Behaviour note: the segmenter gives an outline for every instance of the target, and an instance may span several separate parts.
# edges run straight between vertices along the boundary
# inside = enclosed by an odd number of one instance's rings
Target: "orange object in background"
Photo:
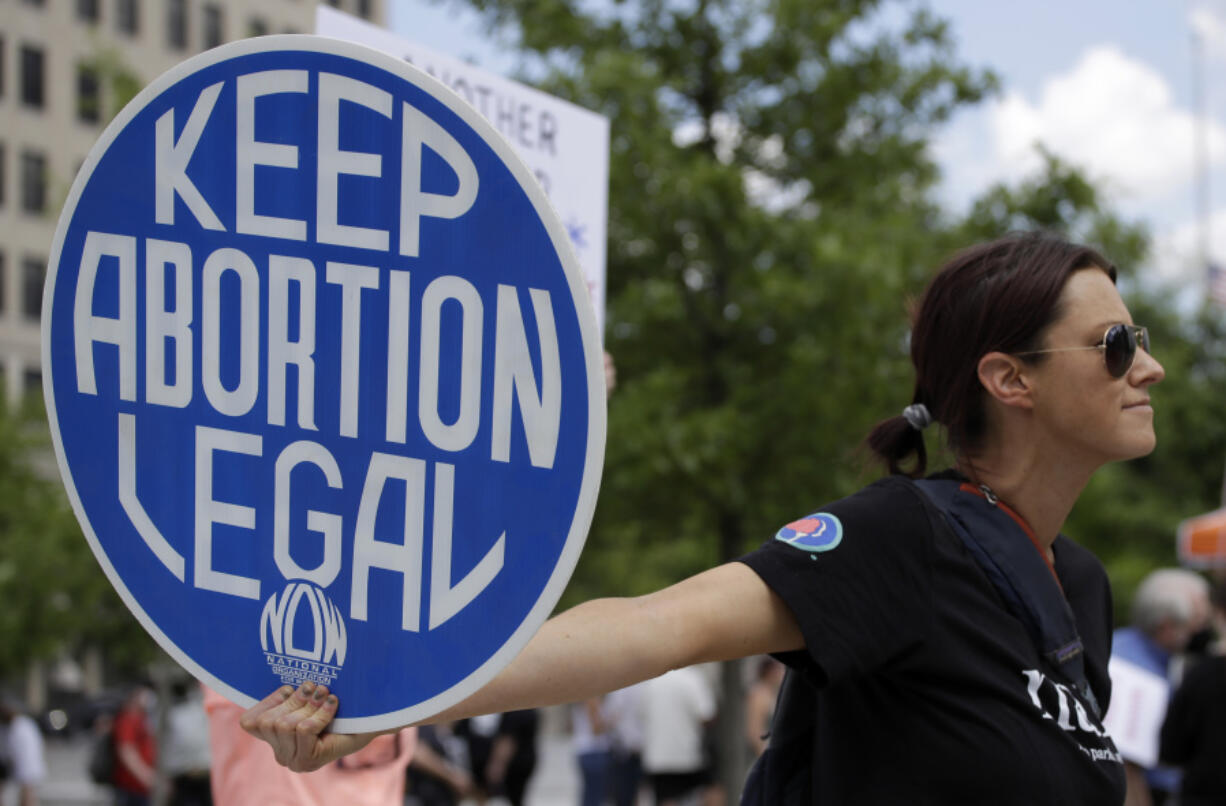
[[[1226,507],[1182,521],[1177,530],[1177,554],[1181,564],[1192,568],[1226,568]]]

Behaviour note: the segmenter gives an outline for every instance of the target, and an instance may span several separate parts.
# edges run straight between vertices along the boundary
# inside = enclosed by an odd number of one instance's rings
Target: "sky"
[[[957,56],[964,64],[992,69],[1000,78],[1001,90],[994,98],[957,114],[934,138],[931,151],[943,171],[938,196],[954,212],[964,211],[972,199],[996,181],[1016,181],[1037,168],[1036,141],[1086,172],[1106,194],[1109,205],[1128,220],[1146,224],[1153,238],[1154,257],[1144,272],[1153,279],[1190,291],[1199,290],[1204,278],[1200,232],[1207,232],[1209,259],[1226,262],[1226,0],[1027,0],[1023,3],[994,0],[910,0],[923,3],[950,23]],[[488,39],[474,15],[424,0],[394,0],[389,24],[397,33],[499,72],[509,71],[515,62],[505,44]],[[1200,225],[1195,142],[1200,109],[1204,111],[1202,132],[1207,144],[1209,218],[1204,230]],[[1195,59],[1193,41],[1200,41],[1201,60]],[[1196,76],[1202,88],[1198,105]]]

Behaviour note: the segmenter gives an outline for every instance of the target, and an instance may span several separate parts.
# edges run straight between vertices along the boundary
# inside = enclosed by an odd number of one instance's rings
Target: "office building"
[[[0,375],[10,404],[40,387],[41,372],[39,319],[45,272],[60,209],[80,165],[109,120],[145,83],[192,55],[232,40],[265,34],[313,32],[317,3],[312,0],[59,0],[0,0]],[[329,5],[379,24],[386,24],[386,0],[330,0]]]

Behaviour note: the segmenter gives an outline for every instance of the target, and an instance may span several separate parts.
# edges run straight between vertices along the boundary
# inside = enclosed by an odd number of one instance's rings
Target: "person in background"
[[[451,723],[442,723],[435,725],[427,725],[418,729],[418,743],[408,769],[406,806],[456,806],[471,793],[473,786],[472,777],[467,770],[467,751],[462,749],[462,740],[454,736]]]
[[[653,789],[656,806],[676,806],[688,798],[705,790],[714,781],[704,751],[705,727],[716,717],[716,703],[709,685],[699,669],[691,666],[672,670],[647,682],[644,688],[640,705],[644,729],[643,766]]]
[[[485,779],[491,793],[502,796],[513,806],[524,806],[527,786],[535,769],[537,760],[536,739],[539,723],[539,712],[533,708],[502,713],[500,719],[485,772]]]
[[[211,787],[215,802],[221,806],[403,806],[406,771],[416,747],[417,733],[414,727],[380,737],[362,750],[307,774],[294,773],[277,764],[268,747],[238,727],[238,718],[243,709],[207,687],[204,691],[204,707],[208,718],[212,761]]]
[[[603,700],[603,712],[610,731],[612,765],[611,770],[611,790],[615,806],[635,806],[643,778],[642,755],[644,735],[641,701],[646,683],[642,682],[609,693]]]
[[[747,691],[745,708],[746,722],[746,739],[753,757],[757,757],[765,750],[770,729],[777,696],[786,668],[780,661],[765,655],[758,661],[755,678]]]
[[[156,778],[156,745],[149,718],[154,698],[152,690],[144,686],[139,686],[130,691],[114,720],[113,735],[115,762],[113,783],[116,806],[149,806]]]
[[[1218,806],[1226,802],[1226,676],[1226,655],[1210,654],[1188,670],[1172,698],[1161,730],[1160,757],[1163,762],[1179,766],[1181,773],[1178,806]],[[1219,636],[1226,636],[1226,582],[1219,582],[1212,590],[1214,632]]]
[[[1113,687],[1111,703],[1103,723],[1124,759],[1127,785],[1126,806],[1159,806],[1179,788],[1179,771],[1159,764],[1159,737],[1167,705],[1177,674],[1179,654],[1185,650],[1191,639],[1207,625],[1209,618],[1209,586],[1204,578],[1187,569],[1163,568],[1152,572],[1143,579],[1134,596],[1132,607],[1132,625],[1115,631],[1109,670]]]
[[[166,734],[161,756],[163,772],[170,780],[169,806],[212,806],[210,782],[211,755],[209,745],[209,728],[199,687],[192,682],[178,681],[172,685],[173,702],[166,713]]]
[[[580,800],[581,806],[603,806],[610,791],[610,777],[612,760],[610,731],[603,712],[602,698],[589,698],[583,702],[572,704],[570,708],[572,736],[572,747],[580,772],[582,782]]]
[[[42,736],[35,721],[24,713],[19,703],[7,700],[0,700],[0,758],[7,766],[9,778],[17,787],[19,806],[38,806],[38,788],[46,776],[46,769]]]

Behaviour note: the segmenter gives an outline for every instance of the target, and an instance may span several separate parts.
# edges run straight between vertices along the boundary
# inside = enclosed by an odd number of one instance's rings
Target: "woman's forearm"
[[[735,563],[715,568],[651,595],[636,598],[591,600],[550,619],[511,663],[498,676],[471,697],[431,718],[428,722],[452,720],[476,715],[583,701],[686,665],[798,648],[804,643],[790,613],[749,568]]]

